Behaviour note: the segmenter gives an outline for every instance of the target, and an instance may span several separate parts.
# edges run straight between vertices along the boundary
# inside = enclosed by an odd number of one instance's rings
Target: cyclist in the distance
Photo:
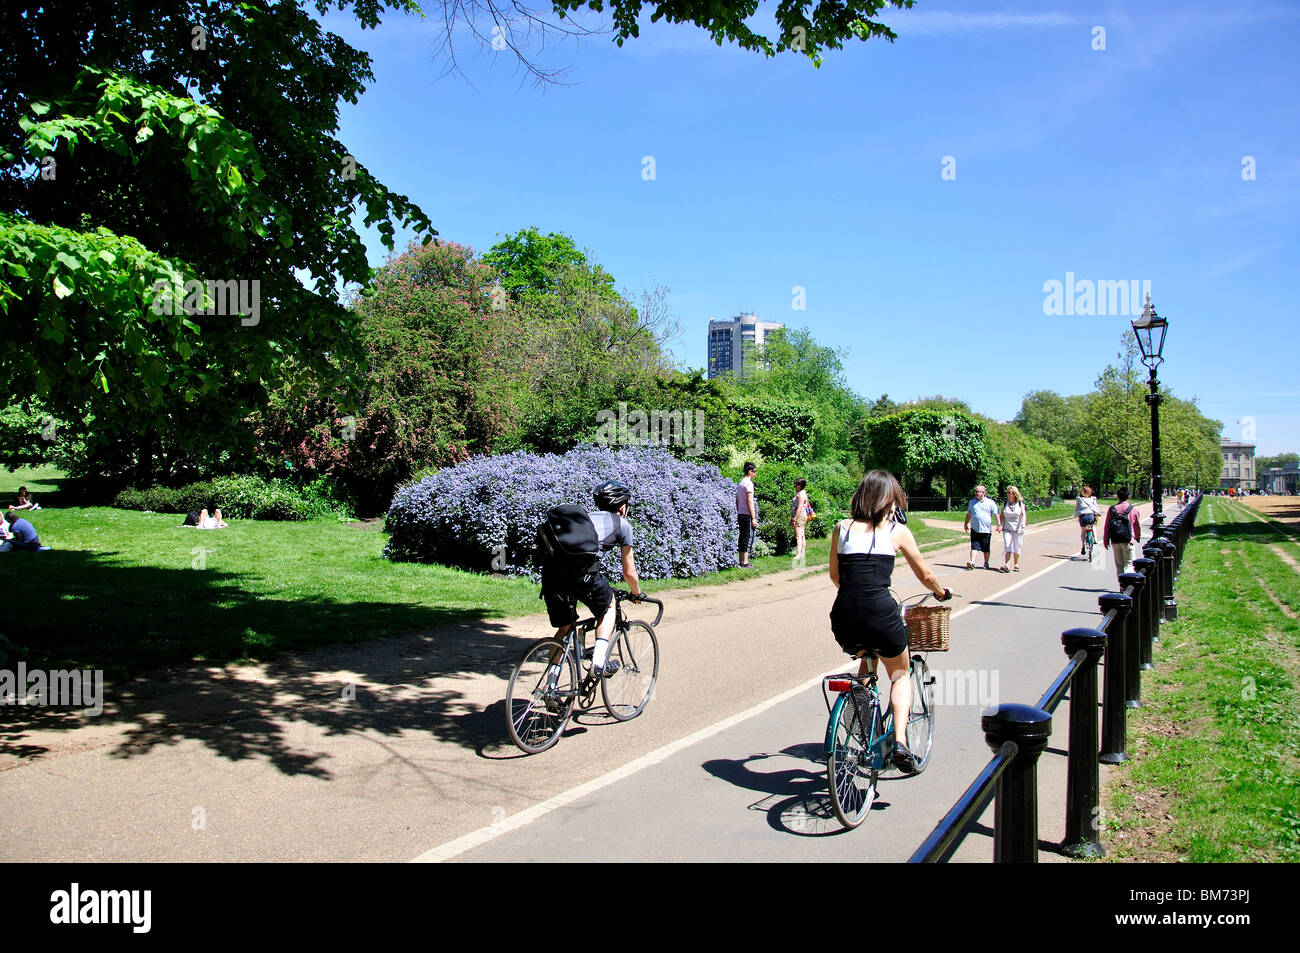
[[[615,595],[598,563],[588,571],[574,574],[553,563],[542,565],[541,584],[550,623],[557,626],[556,639],[563,641],[574,619],[571,603],[575,599],[589,609],[597,620],[596,639],[592,654],[592,674],[596,677],[613,675],[620,667],[617,659],[607,661],[609,642],[616,619],[616,613],[611,611]],[[600,553],[620,546],[623,576],[636,602],[642,595],[634,561],[632,527],[625,517],[632,490],[620,481],[608,481],[596,487],[593,494],[597,510],[587,514],[594,525]]]
[[[859,676],[872,672],[873,655],[882,659],[890,680],[889,696],[894,715],[895,745],[893,762],[903,774],[916,772],[916,760],[905,744],[911,703],[910,664],[907,634],[898,606],[889,591],[896,555],[900,552],[919,581],[943,602],[952,596],[923,558],[913,535],[900,518],[907,505],[906,494],[891,472],[875,469],[865,475],[851,501],[852,518],[836,524],[835,543],[830,550],[829,576],[838,591],[830,616],[832,630],[837,641],[852,657],[862,653]]]

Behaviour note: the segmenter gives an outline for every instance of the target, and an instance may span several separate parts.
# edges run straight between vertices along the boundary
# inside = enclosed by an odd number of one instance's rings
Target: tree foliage
[[[932,478],[943,477],[955,489],[973,481],[984,458],[987,429],[982,421],[964,412],[952,410],[911,409],[883,417],[865,419],[860,429],[859,450],[863,467],[887,469],[897,475],[905,487],[918,486],[928,490]]]

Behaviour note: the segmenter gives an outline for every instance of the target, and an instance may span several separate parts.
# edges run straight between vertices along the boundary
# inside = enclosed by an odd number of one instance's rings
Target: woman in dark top
[[[894,764],[906,775],[915,772],[915,761],[905,742],[911,699],[907,637],[900,610],[889,590],[897,552],[902,554],[916,577],[942,601],[951,598],[951,591],[943,587],[921,555],[911,531],[896,518],[907,506],[906,496],[893,474],[875,469],[865,475],[851,502],[852,519],[840,521],[835,530],[836,542],[830,552],[830,577],[838,592],[829,617],[835,638],[848,654],[861,659],[859,675],[874,670],[876,655],[883,660],[889,677],[896,741]]]

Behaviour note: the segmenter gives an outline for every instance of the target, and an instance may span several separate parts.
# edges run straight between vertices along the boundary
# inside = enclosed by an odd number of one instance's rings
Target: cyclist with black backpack
[[[545,601],[550,623],[558,627],[555,638],[562,641],[576,618],[573,602],[582,602],[598,621],[592,659],[592,674],[598,677],[614,675],[619,666],[617,659],[606,661],[616,615],[612,610],[614,593],[600,566],[600,554],[617,546],[621,548],[623,578],[628,584],[634,601],[639,601],[641,593],[633,555],[633,533],[626,516],[631,494],[630,487],[618,481],[608,481],[596,487],[593,494],[597,510],[592,513],[579,506],[565,505],[552,508],[537,534],[541,559],[541,596]]]
[[[1131,560],[1132,546],[1140,541],[1140,522],[1136,508],[1128,500],[1129,493],[1124,486],[1117,489],[1117,503],[1109,508],[1103,532],[1103,546],[1112,551],[1118,577],[1124,573]]]

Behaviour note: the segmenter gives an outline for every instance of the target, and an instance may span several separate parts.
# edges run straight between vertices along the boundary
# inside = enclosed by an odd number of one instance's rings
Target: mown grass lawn
[[[0,554],[0,584],[10,600],[0,620],[0,632],[18,646],[30,665],[88,666],[126,675],[163,664],[196,661],[218,663],[267,658],[285,650],[339,642],[355,642],[419,631],[447,622],[524,616],[544,611],[536,585],[523,577],[497,577],[434,565],[390,562],[381,556],[387,537],[383,532],[353,525],[319,522],[232,521],[226,530],[204,531],[182,527],[180,515],[143,513],[109,508],[48,508],[32,514],[32,521],[49,552]],[[728,582],[794,568],[788,555],[754,560],[760,571],[733,569],[696,579],[643,581],[648,593]],[[917,537],[925,548],[943,544],[959,534],[917,527]],[[810,540],[807,566],[826,565],[830,541]],[[35,495],[37,479],[27,474],[26,483]]]
[[[1179,619],[1162,627],[1162,644],[1155,649],[1155,671],[1143,673],[1144,708],[1130,713],[1131,763],[1110,777],[1103,802],[1108,821],[1104,838],[1111,860],[1300,861],[1300,548],[1292,532],[1264,522],[1240,504],[1206,497],[1177,584]]]

